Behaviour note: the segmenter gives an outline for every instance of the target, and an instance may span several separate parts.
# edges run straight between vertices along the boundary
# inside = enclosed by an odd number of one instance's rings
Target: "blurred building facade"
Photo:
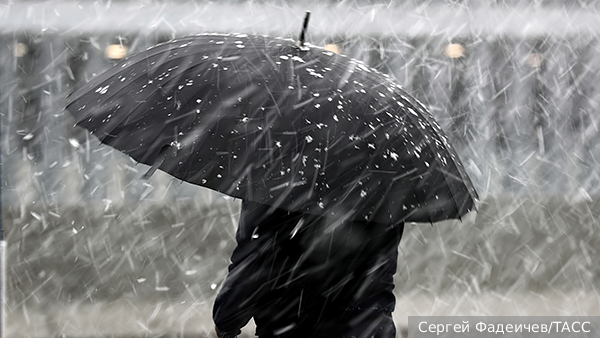
[[[145,189],[125,187],[142,169],[107,149],[95,146],[86,133],[73,127],[69,116],[62,110],[65,96],[75,88],[114,64],[117,59],[174,37],[208,31],[241,31],[295,37],[305,7],[314,10],[308,38],[315,44],[335,46],[340,52],[356,58],[394,77],[429,108],[457,146],[482,196],[516,192],[597,195],[599,177],[597,157],[598,118],[595,113],[599,93],[594,89],[600,67],[597,56],[598,45],[592,2],[577,1],[567,2],[538,1],[535,6],[520,7],[524,2],[514,1],[469,2],[440,0],[421,5],[417,2],[339,1],[330,4],[285,6],[283,1],[172,2],[149,2],[141,5],[125,1],[88,4],[64,2],[17,2],[4,8],[0,15],[7,19],[0,26],[0,46],[2,74],[2,142],[5,174],[3,203],[28,204],[36,198],[50,199],[45,203],[76,203],[81,199],[95,198],[113,201],[140,197]]]

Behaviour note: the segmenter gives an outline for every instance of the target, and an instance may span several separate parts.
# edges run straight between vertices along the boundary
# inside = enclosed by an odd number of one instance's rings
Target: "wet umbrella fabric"
[[[75,117],[78,125],[87,128],[101,141],[152,167],[149,174],[158,168],[180,179],[239,198],[289,210],[390,224],[407,221],[430,222],[459,217],[474,209],[477,195],[458,157],[438,124],[427,110],[389,77],[353,59],[313,46],[298,47],[294,41],[266,36],[205,34],[163,43],[130,57],[86,84],[69,97],[67,108]]]

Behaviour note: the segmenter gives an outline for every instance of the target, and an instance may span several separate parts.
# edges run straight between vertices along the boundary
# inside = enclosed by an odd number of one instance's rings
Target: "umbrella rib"
[[[157,51],[151,49],[153,53],[148,55],[149,50],[139,55],[136,55],[143,59],[134,61],[136,63],[129,64],[125,69],[130,69],[143,62],[147,62],[148,63],[151,58],[163,55],[168,56],[168,52],[175,50],[175,47],[170,49],[164,49]],[[110,70],[98,76],[96,82],[100,82],[103,84],[115,77],[119,75],[122,70],[118,65],[113,69],[120,69],[119,73],[108,75]],[[74,101],[82,97],[81,95],[73,98],[70,97],[81,92],[86,95],[89,89],[94,86],[89,85],[84,87],[69,95],[69,100],[72,102],[67,104],[67,107]],[[194,64],[182,70],[175,75],[181,75],[205,62],[212,62],[212,59],[201,59]],[[198,54],[203,50],[198,50],[198,52],[188,53],[177,56],[169,59],[170,62],[192,57],[192,55]],[[137,76],[133,77],[134,81],[146,75],[150,76],[150,66],[148,69]],[[205,43],[201,45],[193,45],[199,48],[206,45]],[[111,98],[120,93],[118,92],[107,98]],[[131,58],[123,63],[132,62]],[[165,82],[166,83],[171,82],[171,79]],[[169,46],[169,44],[165,44],[164,47]],[[177,47],[181,49],[185,47]],[[180,64],[180,62],[175,64]]]
[[[451,186],[449,183],[448,179],[445,174],[447,172],[440,169],[440,173],[441,172],[445,182],[451,195],[451,199],[457,211],[457,213],[460,218],[460,213],[461,211],[459,206],[455,199],[455,195],[453,191],[451,190]],[[432,153],[435,157],[436,152],[431,143],[431,142],[426,141],[428,142],[425,142]],[[452,149],[450,148],[445,148],[451,156],[451,153]],[[440,135],[434,130],[432,131],[436,133],[436,136],[440,137]],[[454,160],[450,161],[447,162],[451,163],[454,163]],[[431,218],[431,214],[430,217],[430,222],[433,223]],[[411,114],[406,114],[409,115],[413,115]],[[433,126],[430,127],[433,129]],[[466,185],[465,183],[465,187],[466,189]],[[468,189],[467,187],[467,191],[468,193]]]
[[[250,67],[258,74],[259,74],[263,81],[265,81],[265,86],[264,86],[272,100],[279,115],[283,116],[279,108],[279,104],[276,100],[272,92],[267,84],[266,78],[264,76],[253,64],[250,64]],[[263,51],[263,54],[272,62],[273,62],[269,55]]]
[[[126,68],[131,68],[143,62],[147,62],[148,64],[150,58],[164,54],[169,51],[175,50],[177,48],[171,48],[173,43],[172,41],[163,45],[158,45],[129,59],[126,59],[121,63],[94,78],[95,83],[104,83],[119,74],[109,74],[112,69],[123,69],[119,67],[132,61]],[[91,82],[67,96],[70,101],[74,101],[82,97],[81,94],[87,94],[89,88],[93,87]],[[189,54],[185,54],[179,57],[173,58],[170,60],[177,60],[189,56]],[[139,76],[149,73],[147,71]],[[158,47],[170,47],[167,49]],[[186,47],[179,46],[177,49]],[[186,40],[193,40],[193,38],[189,38]],[[151,50],[153,54],[149,54]],[[75,94],[79,94],[75,98]],[[135,59],[140,58],[139,61]]]
[[[403,91],[405,90],[398,88],[396,89],[407,95],[401,95],[402,99],[407,103],[412,106],[418,107],[417,111],[422,112],[418,117],[410,113],[403,114],[408,117],[415,125],[419,124],[418,118],[421,117],[425,119],[431,131],[437,138],[441,140],[444,136],[440,135],[435,127],[438,124],[427,114],[430,114],[424,106],[418,102],[411,102],[406,98],[411,97]],[[460,208],[457,203],[455,199],[455,195],[452,191],[448,179],[443,171],[441,171],[445,182],[451,195],[452,201],[458,213],[460,213]],[[426,141],[425,143],[432,153],[433,154],[437,153],[430,141]],[[452,155],[452,150],[451,145],[447,144],[445,148],[449,155]],[[468,194],[471,195],[468,188],[466,183],[463,183]],[[458,171],[454,158],[448,163],[453,163]],[[407,108],[403,108],[404,112]],[[455,160],[459,160],[458,158]]]
[[[131,109],[128,113],[122,115],[122,117],[112,130],[116,129],[121,126],[122,128],[121,123],[126,120],[134,114],[142,105],[144,103],[150,98],[155,95],[158,91],[164,88],[161,86],[157,87],[145,97],[141,100],[137,100],[137,105]],[[171,83],[171,82],[177,80],[178,76],[184,74],[185,71],[181,71],[181,72],[177,74],[172,78],[165,82],[165,84]],[[118,92],[114,94],[109,98],[113,98],[116,96],[123,93],[122,92]],[[200,64],[197,64],[192,67],[187,69],[195,68]],[[136,78],[136,79],[142,77],[145,73]]]
[[[162,86],[156,87],[153,91],[142,100],[138,100],[136,107],[131,110],[127,115],[123,117],[119,123],[123,121],[128,118],[131,114],[149,98],[154,95],[157,91],[162,89]],[[124,95],[122,89],[121,91],[117,91],[113,94],[107,97],[106,102],[117,97]],[[196,67],[202,63],[200,62],[191,67],[185,69],[175,74],[175,78],[183,74],[188,70]],[[134,78],[134,81],[139,79],[149,74],[147,70]],[[108,79],[103,81],[102,85],[106,83],[106,81],[115,77],[120,74],[112,74]],[[170,78],[169,80],[165,81],[165,84],[169,83],[174,80],[174,78]],[[73,101],[67,104],[67,108],[72,104],[73,104],[76,99],[73,100]],[[84,118],[77,121],[80,122],[86,118]]]

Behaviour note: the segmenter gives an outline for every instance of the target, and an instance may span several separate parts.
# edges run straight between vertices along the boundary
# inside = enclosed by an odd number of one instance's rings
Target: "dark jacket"
[[[236,332],[253,317],[257,326],[256,332],[259,337],[379,337],[394,338],[396,330],[391,315],[395,305],[393,275],[396,271],[397,249],[403,230],[403,225],[389,226],[373,223],[338,220],[291,212],[250,202],[243,202],[240,222],[236,236],[237,246],[233,253],[229,273],[215,302],[213,316],[216,325],[221,331]]]

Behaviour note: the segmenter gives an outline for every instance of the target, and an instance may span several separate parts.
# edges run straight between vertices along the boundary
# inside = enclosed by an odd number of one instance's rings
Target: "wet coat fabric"
[[[257,326],[256,333],[260,338],[271,337],[358,337],[394,338],[396,331],[391,314],[395,306],[393,277],[397,264],[397,249],[403,230],[403,224],[393,226],[355,221],[344,221],[293,212],[245,201],[242,206],[241,218],[236,236],[237,246],[233,253],[228,275],[215,301],[213,315],[216,326],[222,331],[236,332],[253,317]]]

